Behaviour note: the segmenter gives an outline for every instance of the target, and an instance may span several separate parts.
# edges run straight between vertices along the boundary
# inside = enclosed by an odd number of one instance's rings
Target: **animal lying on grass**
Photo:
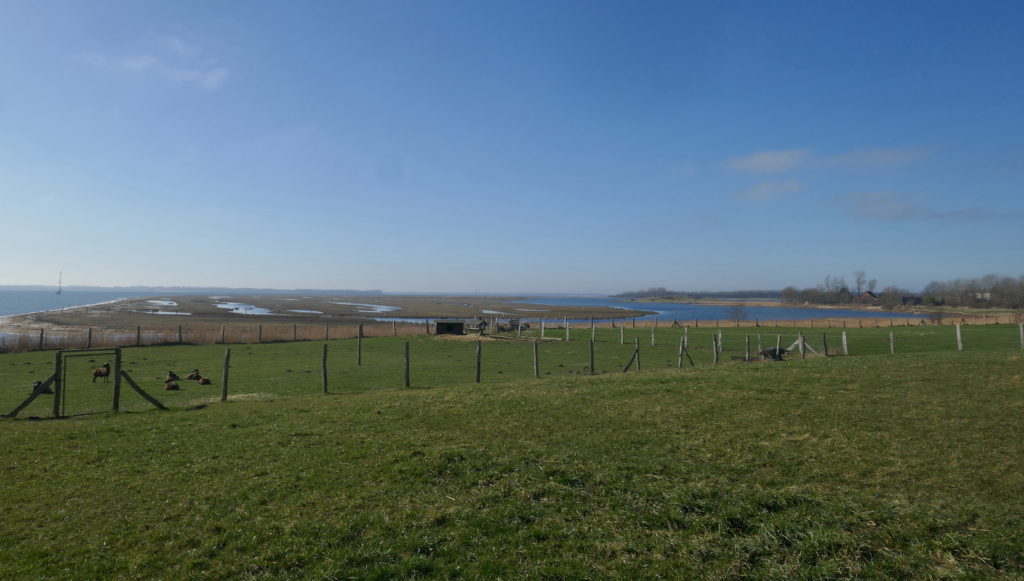
[[[788,351],[788,349],[772,347],[764,349],[759,352],[763,360],[767,360],[784,361],[783,357]]]

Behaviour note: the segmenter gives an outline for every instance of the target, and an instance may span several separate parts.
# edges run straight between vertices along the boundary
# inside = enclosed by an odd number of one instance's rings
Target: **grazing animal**
[[[93,370],[92,375],[94,384],[97,378],[103,378],[104,382],[108,382],[109,378],[110,370],[110,364],[111,363],[107,362],[100,367]]]
[[[784,360],[783,357],[788,351],[788,349],[771,347],[764,349],[759,352],[763,360],[771,360],[780,361]]]
[[[172,380],[173,379],[168,379],[165,383],[164,389],[169,391],[174,390],[179,390],[180,388],[176,381]]]
[[[181,378],[171,370],[168,372],[166,380],[169,381],[175,381]]]
[[[186,379],[191,380],[198,380],[202,377],[198,369],[194,369],[187,375]]]
[[[210,385],[211,383],[210,379],[206,377],[199,377],[196,382],[200,385]]]

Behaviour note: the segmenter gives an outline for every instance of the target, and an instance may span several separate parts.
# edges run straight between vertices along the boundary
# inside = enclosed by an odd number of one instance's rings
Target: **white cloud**
[[[851,194],[838,198],[839,203],[845,205],[855,217],[879,221],[907,221],[940,219],[953,220],[967,220],[986,219],[992,217],[989,213],[977,208],[967,208],[956,210],[938,210],[915,203],[906,195],[885,191],[881,192],[868,192]]]
[[[858,150],[826,157],[823,162],[825,166],[858,169],[876,169],[892,167],[899,167],[911,164],[926,158],[936,151],[937,147],[925,146],[894,148],[882,148]]]
[[[737,171],[760,173],[779,173],[794,170],[801,166],[810,155],[810,150],[804,149],[780,150],[755,152],[747,155],[729,159],[724,162],[726,168]]]
[[[89,52],[76,55],[77,60],[99,70],[122,72],[143,75],[153,75],[176,84],[193,86],[206,90],[217,90],[223,86],[229,74],[228,70],[207,59],[200,59],[198,48],[178,38],[169,36],[154,36],[144,43],[152,50],[131,54],[114,55]]]
[[[766,181],[758,183],[737,195],[737,199],[756,201],[763,201],[801,192],[804,188],[803,182],[795,179],[788,180]]]

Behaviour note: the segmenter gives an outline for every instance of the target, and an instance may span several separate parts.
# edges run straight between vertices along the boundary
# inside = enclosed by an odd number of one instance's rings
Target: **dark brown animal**
[[[168,379],[165,383],[164,389],[169,391],[174,390],[179,390],[180,388],[176,381]]]
[[[764,349],[759,352],[763,360],[767,360],[784,361],[783,357],[789,350],[782,348],[777,349],[774,347]]]
[[[210,379],[206,377],[199,377],[196,382],[200,385],[210,385],[211,383]]]
[[[202,377],[198,369],[194,369],[187,375],[186,379],[191,380],[198,380]]]
[[[103,378],[105,383],[109,381],[110,367],[111,367],[109,361],[102,366],[93,370],[92,375],[94,384],[97,378]]]
[[[167,373],[166,381],[175,381],[181,378],[171,370]]]

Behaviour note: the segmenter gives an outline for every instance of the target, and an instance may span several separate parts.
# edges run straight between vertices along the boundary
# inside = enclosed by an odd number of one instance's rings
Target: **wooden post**
[[[621,327],[619,328],[620,332],[620,345],[624,345],[624,327]]]
[[[91,328],[88,328],[87,337],[87,341],[86,348],[92,348],[93,328],[89,327]]]
[[[776,352],[780,357],[781,355],[781,335],[777,335]]]
[[[535,337],[533,344],[533,369],[535,378],[540,378],[539,353],[539,341]]]
[[[53,387],[54,395],[52,409],[52,417],[57,418],[61,416],[60,408],[63,395],[63,352],[58,350],[55,355],[55,371]]]
[[[565,334],[565,341],[568,343],[570,340],[570,325],[567,317],[564,318]]]
[[[540,338],[543,339],[545,338],[545,323],[543,319],[540,320],[540,325],[541,333]]]
[[[404,343],[404,385],[406,388],[410,387],[410,344],[408,341]]]
[[[890,355],[895,353],[894,344],[894,335],[891,331],[889,334],[890,351]]]
[[[763,350],[761,334],[757,332],[756,337],[757,345],[756,343],[757,352],[759,353]]]
[[[1020,339],[1021,349],[1024,349],[1024,323],[1020,323],[1022,324],[1019,324],[1019,333]]]
[[[292,327],[293,333],[293,342],[296,341],[297,341],[297,325],[293,323]]]
[[[329,340],[329,324],[325,322],[324,327],[324,339],[325,341]]]
[[[137,326],[136,330],[136,334],[135,345],[140,347],[141,343],[141,326]]]
[[[961,325],[956,323],[955,329],[955,333],[957,345],[957,351],[963,351],[963,345],[961,331]]]
[[[481,371],[482,363],[481,350],[481,346],[482,342],[479,340],[477,340],[475,353],[476,359],[476,369],[475,382],[480,384],[481,380]]]
[[[639,340],[637,337],[635,340],[636,366],[637,373],[640,371],[640,359]]]
[[[263,340],[263,327],[261,323],[259,326],[258,324],[258,343],[262,344]]]
[[[827,356],[828,358],[828,353],[827,334],[825,333],[822,334],[823,342],[823,352],[826,358]]]
[[[223,363],[221,397],[221,402],[227,401],[228,396],[229,376],[230,364],[231,348],[226,349]]]
[[[745,335],[745,356],[744,361],[750,361],[750,339],[749,335]]]
[[[322,393],[327,394],[328,392],[328,344],[325,343],[322,347],[322,358],[321,362],[322,382]]]
[[[397,335],[397,330],[396,321],[392,321],[392,327],[393,337],[396,337]]]
[[[719,361],[719,349],[718,340],[717,336],[713,334],[712,338],[713,340],[713,365],[717,365]]]
[[[361,323],[358,325],[357,336],[357,366],[361,366],[362,362],[362,344],[363,330],[363,326]]]
[[[806,352],[803,332],[798,333],[798,338],[799,350],[801,359],[805,359]]]
[[[655,330],[656,326],[652,325],[651,330],[651,347],[655,346],[656,342],[655,335]]]
[[[684,349],[684,338],[681,336],[680,338],[678,351],[677,364],[677,369],[681,369]]]
[[[39,331],[38,349],[42,351],[44,344],[44,329],[41,328]]]
[[[595,375],[595,343],[593,338],[591,338],[589,343],[590,353],[590,375]]]
[[[119,412],[119,406],[121,382],[121,349],[114,349],[114,366],[113,371],[114,375],[112,401],[112,412]]]
[[[595,341],[596,339],[596,326],[595,322],[593,318],[592,317],[590,321],[591,323],[591,341]]]
[[[684,350],[688,350],[688,328],[684,326],[683,340],[683,344]]]
[[[427,319],[423,322],[425,323],[425,331],[427,335],[430,335],[430,328],[429,319]]]
[[[224,345],[225,341],[225,325],[221,325],[220,330],[220,336],[219,343]]]
[[[183,343],[183,339],[182,326],[178,324],[177,331],[177,343],[179,344]]]

